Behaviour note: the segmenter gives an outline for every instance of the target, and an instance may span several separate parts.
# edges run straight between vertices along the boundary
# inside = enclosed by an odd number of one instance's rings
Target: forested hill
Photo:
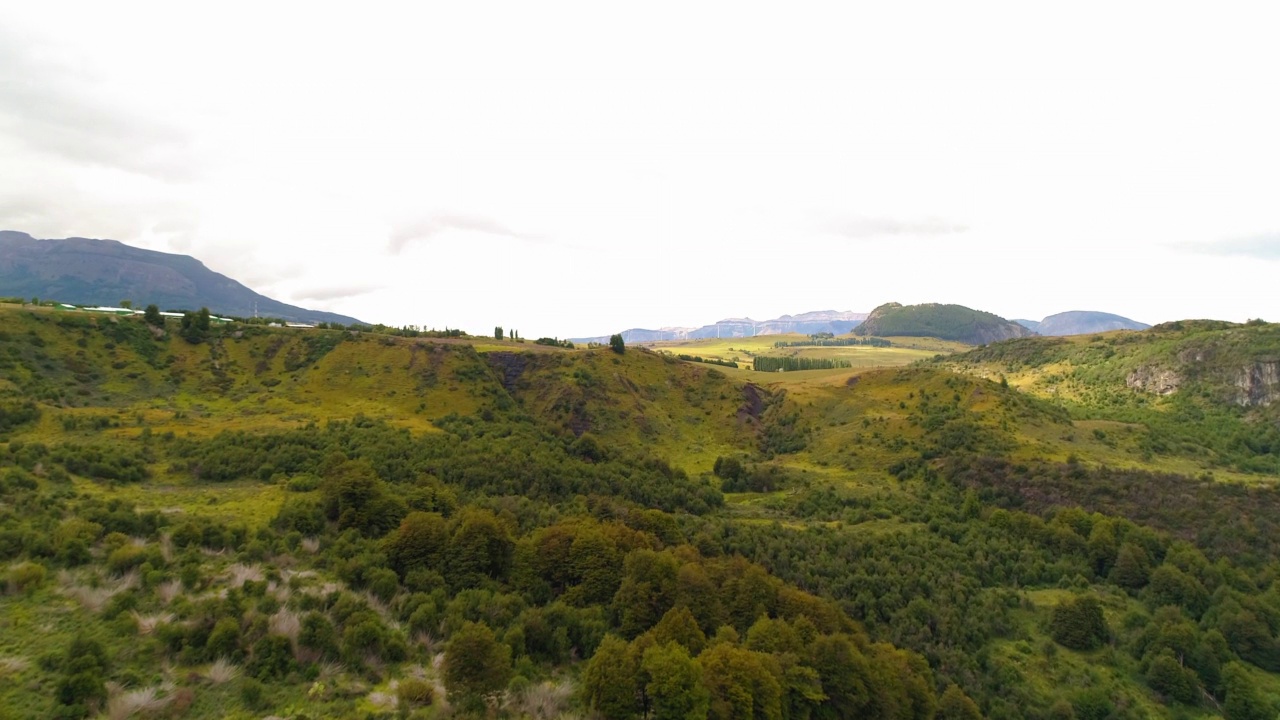
[[[906,336],[931,337],[977,345],[1033,335],[1031,330],[990,313],[974,310],[960,305],[926,304],[906,306],[896,303],[888,303],[873,310],[864,322],[852,331],[859,335],[882,337]]]
[[[141,717],[862,718],[1275,718],[1280,690],[1280,503],[1265,436],[1244,434],[1230,457],[1165,436],[1154,414],[1109,421],[1083,418],[1063,394],[1034,392],[1030,372],[1065,372],[1062,362],[1068,346],[1083,354],[1071,361],[1113,379],[1128,336],[1161,338],[1148,357],[1198,348],[1224,362],[1257,355],[1274,341],[1274,326],[1188,326],[1097,338],[1017,340],[921,367],[766,374],[690,362],[629,347],[584,349],[395,331],[292,330],[234,323],[191,334],[172,322],[0,306],[0,619],[0,707],[15,717]],[[1273,410],[1260,404],[1239,408],[1239,430]],[[1162,411],[1177,398],[1127,389]],[[1178,387],[1212,394],[1217,380]]]
[[[0,296],[28,298],[36,297],[70,304],[116,306],[124,299],[131,300],[138,308],[153,303],[162,309],[191,310],[207,307],[214,313],[248,318],[257,315],[298,322],[354,324],[361,322],[351,317],[288,305],[255,292],[234,280],[210,270],[195,258],[132,247],[112,240],[73,238],[58,240],[38,240],[20,232],[0,231]]]

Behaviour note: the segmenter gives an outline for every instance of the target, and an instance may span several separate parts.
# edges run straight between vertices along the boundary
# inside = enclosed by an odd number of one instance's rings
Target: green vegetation
[[[813,335],[806,340],[794,341],[776,341],[772,347],[779,348],[804,347],[847,347],[856,346],[879,347],[891,347],[894,343],[883,338],[875,337],[835,337],[829,334],[825,336]]]
[[[704,357],[685,354],[677,354],[676,358],[683,361],[690,362],[704,363],[737,369],[739,366],[737,362],[723,360],[716,358],[702,358]]]
[[[1244,470],[1271,457],[1266,434],[1276,405],[1238,403],[1266,397],[1267,382],[1240,385],[1230,369],[1272,362],[1274,326],[1187,326],[1134,336],[1014,341],[908,368],[831,369],[782,378],[695,363],[633,347],[628,352],[373,332],[212,324],[199,343],[188,342],[175,319],[150,327],[143,317],[97,317],[17,307],[0,310],[0,707],[19,717],[275,717],[1122,718],[1275,717],[1280,689],[1280,504],[1273,477]],[[1126,384],[1145,365],[1174,371],[1180,389],[1163,397]],[[1230,422],[1236,446],[1214,424],[1185,423],[1175,444],[1160,414],[1193,411]],[[819,347],[792,351],[897,353],[902,347]],[[1102,396],[1144,401],[1103,405]]]
[[[852,367],[850,362],[842,360],[795,357],[775,357],[764,356],[753,359],[753,370],[764,372],[780,372],[806,370],[826,370]]]

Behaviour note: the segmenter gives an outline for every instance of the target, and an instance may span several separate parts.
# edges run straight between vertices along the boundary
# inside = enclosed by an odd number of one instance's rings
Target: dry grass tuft
[[[137,626],[138,631],[140,635],[150,635],[159,625],[171,623],[175,617],[172,613],[163,613],[148,615],[141,615],[135,611],[130,612]]]
[[[112,598],[123,591],[130,590],[138,586],[139,582],[139,576],[136,570],[129,572],[113,581],[101,582],[95,586],[78,584],[69,572],[60,572],[58,578],[63,587],[62,593],[75,600],[88,610],[95,613],[101,612]]]
[[[228,659],[224,657],[220,657],[211,665],[206,673],[206,678],[212,683],[216,685],[224,684],[232,681],[239,677],[241,671],[239,667]]]
[[[20,673],[30,667],[30,661],[25,658],[17,656],[0,656],[0,678],[7,675]]]
[[[173,579],[160,584],[157,588],[156,592],[161,601],[165,604],[169,604],[182,593],[183,587],[181,580]]]
[[[440,650],[440,642],[430,632],[418,632],[414,637],[414,641],[422,646],[427,655],[433,656]]]
[[[164,534],[161,539],[160,544],[160,548],[162,556],[167,563],[172,563],[176,554],[171,538],[171,534]]]
[[[270,617],[268,628],[270,634],[282,636],[288,638],[292,644],[296,647],[301,627],[300,617],[297,613],[286,608],[282,608]]]
[[[561,684],[545,681],[515,693],[507,693],[504,705],[521,717],[527,717],[533,720],[550,720],[563,717],[567,710],[574,692],[573,685],[567,681]]]
[[[172,699],[163,694],[164,689],[157,687],[148,687],[130,691],[113,692],[107,703],[106,716],[112,720],[122,720],[141,714],[155,714],[164,709]]]
[[[394,691],[394,683],[392,683],[393,687],[391,687],[389,692],[373,691],[367,697],[367,701],[376,708],[383,711],[390,711],[395,710],[398,704],[397,697]]]
[[[232,588],[241,588],[246,581],[261,582],[264,577],[262,570],[258,565],[248,566],[239,563],[235,563],[228,567],[227,571],[228,583]]]

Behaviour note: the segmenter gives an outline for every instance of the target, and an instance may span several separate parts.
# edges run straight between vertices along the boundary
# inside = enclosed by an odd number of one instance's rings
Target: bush
[[[247,669],[252,676],[262,680],[282,679],[287,676],[294,666],[294,662],[291,644],[288,638],[274,635],[267,635],[260,639],[252,648],[252,658],[249,663]]]
[[[401,706],[417,706],[430,705],[434,699],[434,689],[431,683],[423,679],[415,678],[404,678],[399,683],[397,690],[397,696]]]
[[[16,566],[9,571],[8,578],[8,585],[10,592],[31,592],[43,585],[46,578],[46,571],[43,565],[31,562],[26,562]]]
[[[265,690],[263,684],[254,678],[247,677],[243,679],[240,688],[240,699],[246,706],[252,709],[260,709],[264,703],[264,694]]]
[[[1108,641],[1110,634],[1104,619],[1101,606],[1095,597],[1080,597],[1062,602],[1054,608],[1050,628],[1054,640],[1066,647],[1077,650],[1093,650]]]

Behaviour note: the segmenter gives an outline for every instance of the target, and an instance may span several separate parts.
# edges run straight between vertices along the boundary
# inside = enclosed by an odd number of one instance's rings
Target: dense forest
[[[1207,370],[1196,394],[1147,402],[1196,409],[1226,426],[1148,419],[1124,367],[1085,377],[1076,395],[1127,398],[1127,423],[1018,385],[1017,369],[1068,346],[1004,343],[918,368],[853,372],[842,382],[752,384],[701,363],[646,352],[544,345],[480,352],[466,342],[323,329],[304,332],[232,325],[185,333],[181,324],[0,309],[0,627],[0,717],[1015,718],[1275,718],[1280,707],[1280,551],[1269,417],[1232,404]],[[1276,351],[1273,326],[1235,327],[1251,339],[1233,346],[1232,362]],[[1150,343],[1187,343],[1188,331],[1164,329]],[[1144,346],[1142,364],[1164,350]]]

